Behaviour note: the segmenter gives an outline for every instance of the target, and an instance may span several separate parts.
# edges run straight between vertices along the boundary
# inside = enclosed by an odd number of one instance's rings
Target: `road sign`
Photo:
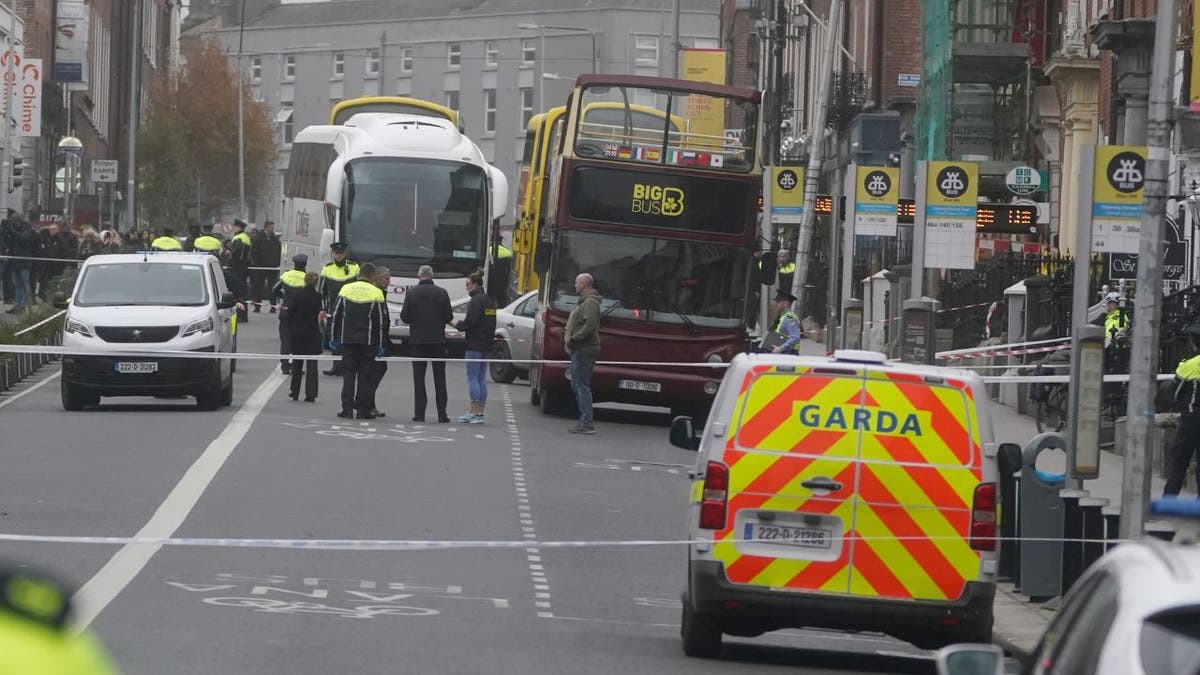
[[[803,186],[805,171],[801,168],[788,168],[774,167],[773,171],[771,193],[771,223],[801,223],[803,219],[804,190]]]
[[[897,224],[899,171],[895,168],[871,167],[858,167],[856,172],[857,184],[855,198],[855,235],[897,236]]]
[[[1101,146],[1096,148],[1092,198],[1092,250],[1109,253],[1137,253],[1139,246],[1146,161],[1146,148],[1130,146]]]
[[[1009,191],[1014,194],[1020,196],[1025,196],[1037,192],[1041,187],[1042,182],[1040,172],[1034,168],[1028,167],[1018,167],[1011,170],[1006,177],[1006,185]]]
[[[91,163],[91,179],[93,183],[115,183],[118,179],[118,160],[93,160]]]
[[[974,269],[975,263],[977,234],[976,230],[978,183],[978,167],[977,163],[932,161],[927,164],[925,215],[924,262],[925,268],[960,269]]]

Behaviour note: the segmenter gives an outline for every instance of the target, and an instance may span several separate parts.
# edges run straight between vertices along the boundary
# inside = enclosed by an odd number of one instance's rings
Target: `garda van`
[[[955,642],[990,642],[997,559],[997,453],[982,380],[974,372],[887,362],[881,353],[840,350],[832,358],[741,354],[730,363],[702,434],[696,435],[690,417],[673,420],[671,443],[699,451],[690,494],[688,571],[681,626],[685,653],[692,656],[712,656],[720,651],[722,635],[754,636],[777,629],[807,627],[884,632],[927,649]]]

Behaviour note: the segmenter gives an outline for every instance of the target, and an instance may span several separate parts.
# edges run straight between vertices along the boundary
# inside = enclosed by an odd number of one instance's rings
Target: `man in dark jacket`
[[[322,331],[317,318],[322,309],[322,298],[316,287],[319,276],[314,272],[307,272],[291,270],[301,275],[301,287],[289,290],[284,311],[279,312],[281,324],[286,322],[290,342],[289,351],[296,355],[318,355],[322,353]],[[298,400],[303,377],[305,386],[305,402],[315,402],[318,392],[318,361],[314,359],[296,359],[291,362],[288,372],[291,374],[290,395],[291,400]]]
[[[454,320],[448,293],[433,283],[433,268],[423,264],[418,270],[418,284],[407,289],[400,319],[410,327],[409,343],[412,349],[412,355],[418,359],[433,359],[433,375],[435,390],[435,401],[439,423],[446,423],[450,421],[446,411],[448,397],[445,378],[446,356],[445,326]],[[428,361],[415,359],[412,363],[414,386],[414,412],[413,421],[424,422],[427,404],[425,377]]]
[[[251,237],[246,233],[247,223],[240,219],[234,219],[234,226],[235,233],[228,243],[229,247],[229,261],[228,268],[238,290],[230,289],[242,298],[250,298],[249,271],[253,258],[253,247]],[[239,322],[246,322],[246,316],[238,316]]]
[[[272,268],[251,270],[252,299],[255,301],[254,312],[259,312],[264,298],[264,291],[271,287],[271,282],[278,274],[278,269],[281,263],[282,243],[275,231],[275,226],[272,220],[267,220],[264,224],[264,229],[256,241],[253,253],[254,266],[258,268]],[[269,298],[270,312],[276,313],[276,297],[272,294]]]
[[[292,346],[290,336],[290,328],[291,324],[287,319],[287,311],[294,293],[306,287],[306,269],[308,258],[306,254],[299,253],[292,257],[294,269],[284,272],[275,283],[270,292],[272,312],[275,308],[276,299],[282,300],[282,308],[279,313],[279,324],[278,333],[280,341],[280,354],[285,355],[291,353]],[[282,372],[287,375],[290,371],[291,365],[285,358],[281,363]],[[320,293],[314,287],[314,291],[320,298]],[[318,314],[324,306],[322,297],[322,307],[318,309]],[[322,341],[318,340],[318,346]]]
[[[33,303],[31,273],[34,268],[34,263],[30,258],[37,257],[40,249],[40,238],[24,218],[18,217],[12,221],[8,245],[9,255],[14,256],[7,267],[11,277],[14,289],[14,306],[7,313],[17,313]]]
[[[390,324],[385,296],[371,281],[375,273],[374,265],[364,263],[356,281],[345,284],[341,289],[331,317],[332,329],[331,349],[341,349],[343,370],[342,409],[337,416],[342,418],[375,419],[369,405],[373,396],[372,392],[374,359],[382,350]]]
[[[460,422],[472,424],[481,424],[485,421],[484,412],[488,393],[486,384],[487,364],[485,360],[492,352],[495,340],[496,322],[496,310],[495,301],[484,292],[482,276],[477,273],[469,276],[466,281],[466,288],[471,297],[464,319],[456,323],[456,329],[465,332],[468,388],[470,395],[470,408],[468,413],[457,418]]]
[[[347,243],[335,242],[330,245],[331,261],[322,268],[318,284],[318,288],[324,299],[325,305],[321,318],[323,323],[332,311],[341,288],[355,279],[359,273],[359,265],[350,260]],[[340,362],[335,361],[333,367],[329,370],[323,372],[327,375],[338,376],[343,375]]]
[[[574,286],[579,296],[579,302],[569,315],[565,329],[565,348],[570,356],[570,367],[571,385],[579,410],[579,423],[568,430],[572,433],[585,434],[594,434],[592,400],[590,382],[593,370],[600,355],[600,338],[599,327],[601,316],[601,297],[594,287],[593,277],[589,273],[578,274]]]

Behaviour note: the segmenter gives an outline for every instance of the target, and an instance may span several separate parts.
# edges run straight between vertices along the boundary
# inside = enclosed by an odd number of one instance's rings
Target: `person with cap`
[[[782,290],[778,290],[774,302],[775,319],[772,323],[772,331],[783,341],[771,348],[771,353],[780,353],[797,354],[799,350],[799,343],[802,337],[800,320],[797,314],[790,308],[797,298],[789,292]]]
[[[1173,382],[1173,398],[1175,410],[1180,416],[1174,440],[1166,455],[1164,496],[1179,495],[1185,481],[1188,466],[1200,448],[1200,324],[1192,324],[1185,331],[1193,355],[1178,363]]]
[[[284,275],[299,274],[302,278],[302,286],[297,289],[289,289],[285,296],[285,303],[279,314],[281,323],[280,335],[288,334],[289,343],[288,351],[297,356],[283,372],[291,374],[289,397],[298,401],[302,378],[305,386],[305,402],[315,402],[318,394],[318,361],[314,359],[303,359],[298,355],[318,355],[322,353],[322,332],[318,318],[322,308],[322,298],[316,288],[320,276],[314,272],[290,270]]]
[[[294,353],[290,330],[291,323],[287,316],[288,308],[292,303],[292,297],[294,293],[306,287],[306,271],[308,258],[306,254],[299,253],[292,257],[293,269],[284,272],[273,286],[270,292],[271,307],[274,311],[276,301],[280,301],[278,336],[280,340],[280,355],[286,355]],[[288,359],[281,359],[281,369],[284,374],[289,374],[292,364]],[[321,341],[318,340],[318,349]],[[313,361],[314,367],[317,362]]]
[[[254,302],[254,312],[259,312],[263,303],[264,293],[270,286],[270,280],[279,274],[278,270],[281,264],[282,254],[282,241],[275,231],[275,225],[273,221],[266,219],[260,236],[254,241],[253,254],[253,264],[256,269],[251,270],[250,277],[252,290],[251,295]],[[267,301],[270,307],[270,313],[277,313],[275,295],[269,295]]]
[[[79,629],[70,622],[73,609],[69,594],[58,580],[23,567],[0,566],[0,674],[29,674],[115,675],[119,672],[101,643],[91,631]]]
[[[388,362],[381,360],[376,360],[371,371],[372,381],[369,389],[370,397],[366,403],[370,408],[371,413],[377,418],[386,417],[386,414],[378,409],[376,401],[376,393],[388,369]],[[391,280],[391,271],[388,267],[378,266],[372,281],[386,296]],[[385,356],[390,355],[392,346],[389,332],[384,335],[382,348],[378,354]]]
[[[418,284],[407,289],[400,319],[410,327],[409,344],[413,357],[412,366],[414,390],[414,409],[413,422],[424,422],[428,400],[426,385],[426,370],[431,360],[435,392],[435,404],[439,423],[448,423],[450,419],[447,413],[448,395],[446,385],[446,348],[445,327],[454,320],[449,296],[446,290],[433,283],[434,272],[431,266],[423,265],[418,268]]]
[[[154,239],[150,244],[151,250],[163,252],[178,251],[184,250],[181,244],[173,235],[173,232],[169,229],[164,229],[162,235]]]
[[[788,250],[782,250],[777,253],[777,267],[779,290],[790,291],[792,287],[796,268],[795,262]]]
[[[386,337],[390,327],[385,295],[372,281],[376,273],[374,265],[368,263],[361,266],[357,279],[343,285],[339,292],[330,320],[332,326],[330,348],[342,352],[343,380],[339,418],[375,419],[370,403],[373,399],[375,357],[384,355]]]
[[[192,250],[196,252],[205,252],[220,258],[222,247],[223,245],[221,240],[211,235],[211,233],[205,234],[203,233],[192,241]]]
[[[335,304],[342,287],[356,278],[359,273],[359,265],[348,259],[348,245],[342,242],[335,242],[330,245],[331,261],[322,268],[318,288],[324,300],[324,306],[320,321],[325,323]],[[331,376],[342,376],[341,362],[335,362],[334,366],[323,374]]]
[[[1104,329],[1105,347],[1110,346],[1116,335],[1122,333],[1128,328],[1129,320],[1127,312],[1120,307],[1120,297],[1118,293],[1113,292],[1106,295],[1106,311],[1104,317]]]
[[[246,231],[247,223],[239,218],[234,220],[235,233],[229,243],[229,267],[237,287],[236,293],[241,297],[249,298],[250,293],[249,278],[249,268],[252,264],[253,258],[253,247],[251,238]],[[247,317],[239,315],[239,321],[245,322]]]

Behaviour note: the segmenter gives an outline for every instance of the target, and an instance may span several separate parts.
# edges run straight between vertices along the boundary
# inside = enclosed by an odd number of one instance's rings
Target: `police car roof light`
[[[1151,501],[1150,508],[1150,514],[1154,516],[1175,518],[1194,519],[1200,520],[1200,499],[1172,497],[1163,497]]]
[[[859,363],[880,364],[886,363],[887,359],[886,355],[878,352],[863,350],[856,350],[844,349],[835,351],[833,357],[834,361]]]

